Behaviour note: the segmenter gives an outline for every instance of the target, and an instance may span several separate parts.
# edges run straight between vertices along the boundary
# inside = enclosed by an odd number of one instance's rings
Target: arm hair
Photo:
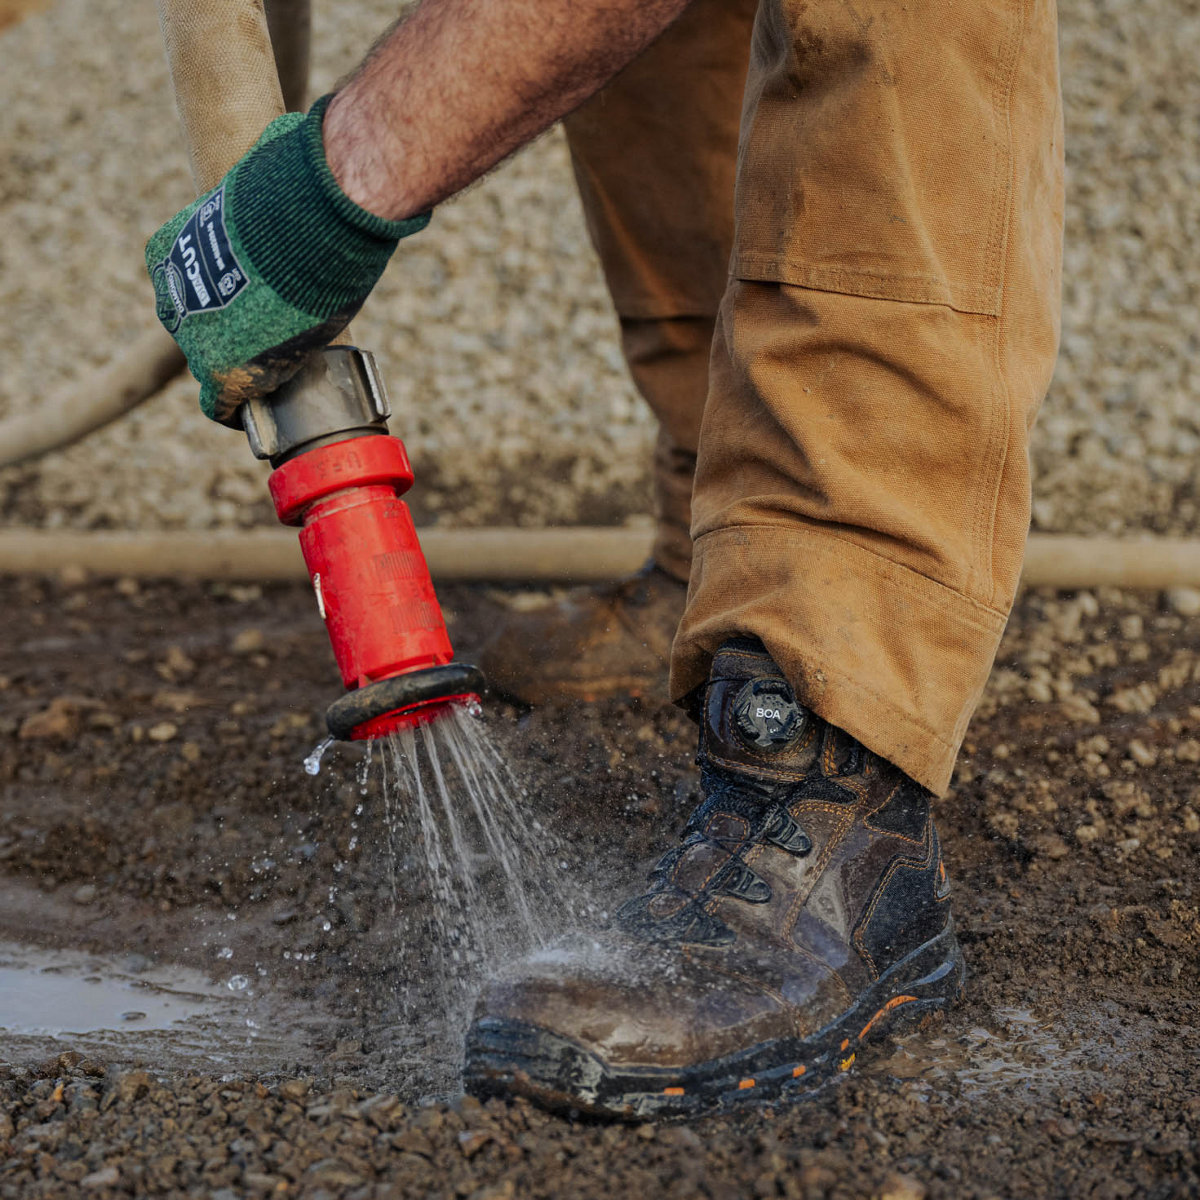
[[[689,0],[422,0],[380,41],[330,105],[323,124],[326,155],[337,182],[354,201],[375,214],[394,220],[423,212],[462,189],[583,102],[661,34],[682,12]]]

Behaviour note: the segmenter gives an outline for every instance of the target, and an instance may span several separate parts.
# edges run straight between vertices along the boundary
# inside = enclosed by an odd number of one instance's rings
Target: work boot
[[[510,610],[478,659],[492,689],[534,706],[552,699],[596,699],[619,694],[638,695],[666,690],[671,644],[684,607],[687,586],[651,562],[630,579],[601,587],[573,589],[563,597],[532,609]]]
[[[568,944],[532,956],[485,989],[466,1040],[465,1085],[474,1095],[522,1095],[548,1107],[628,1120],[691,1113],[729,1104],[798,1096],[852,1065],[867,1039],[948,1006],[961,991],[964,969],[950,911],[949,888],[926,789],[797,702],[775,664],[755,639],[730,640],[717,652],[703,700],[699,759],[704,797],[676,845],[656,864],[648,891],[623,905],[608,928],[581,947]]]

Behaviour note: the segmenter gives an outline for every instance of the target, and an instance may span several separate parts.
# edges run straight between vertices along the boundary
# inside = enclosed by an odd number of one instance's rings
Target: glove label
[[[232,249],[225,224],[225,189],[223,184],[195,210],[177,236],[167,257],[156,265],[152,273],[158,316],[169,332],[174,333],[188,315],[218,310],[232,302],[249,281]]]

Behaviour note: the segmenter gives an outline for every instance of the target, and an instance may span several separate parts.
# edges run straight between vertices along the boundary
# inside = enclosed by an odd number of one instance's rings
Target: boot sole
[[[851,1008],[829,1025],[807,1038],[781,1038],[757,1044],[735,1054],[682,1068],[614,1066],[574,1040],[532,1024],[504,1018],[481,1018],[467,1031],[464,1089],[475,1097],[523,1096],[552,1111],[581,1113],[605,1119],[635,1121],[697,1115],[717,1109],[769,1101],[799,1099],[853,1066],[865,1042],[918,1023],[961,997],[966,968],[951,922],[942,932],[900,961],[871,985]]]

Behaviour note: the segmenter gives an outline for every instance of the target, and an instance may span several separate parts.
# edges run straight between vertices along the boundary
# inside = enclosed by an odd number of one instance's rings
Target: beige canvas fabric
[[[564,121],[591,237],[599,254],[621,326],[623,347],[634,380],[660,423],[655,459],[657,527],[654,560],[679,579],[687,580],[691,559],[691,495],[715,321],[726,286],[734,233],[733,203],[739,123],[757,0],[694,0],[680,20],[609,86]]]
[[[762,0],[760,5],[698,0],[678,26],[567,124],[582,193],[623,328],[634,374],[660,419],[667,448],[698,455],[691,517],[694,548],[688,606],[675,644],[671,693],[679,699],[705,679],[713,650],[734,633],[759,635],[804,701],[935,791],[944,790],[1015,594],[1029,517],[1028,436],[1057,352],[1062,222],[1062,127],[1053,0],[921,0]],[[715,319],[706,401],[698,386],[701,328]]]

